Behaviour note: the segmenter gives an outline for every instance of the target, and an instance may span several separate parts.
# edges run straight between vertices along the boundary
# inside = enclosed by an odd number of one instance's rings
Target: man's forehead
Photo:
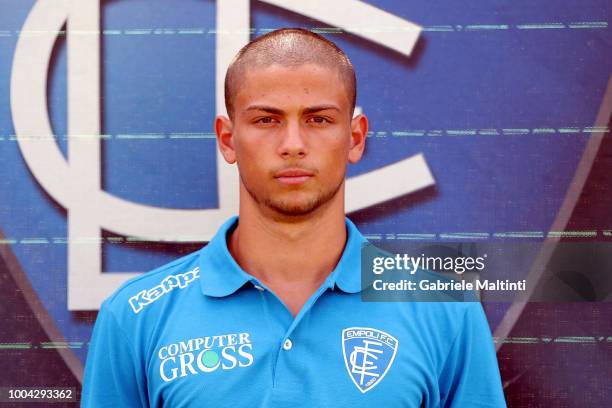
[[[251,69],[244,75],[236,96],[236,102],[241,105],[240,110],[247,110],[252,106],[271,106],[271,101],[275,100],[276,104],[298,98],[307,99],[311,98],[315,101],[304,104],[321,106],[326,105],[341,109],[345,103],[350,104],[348,92],[344,83],[340,79],[340,74],[337,69],[316,64],[305,64],[294,67],[288,67],[277,64]]]
[[[273,76],[280,75],[279,79],[283,76],[315,76],[332,80],[337,79],[340,75],[340,71],[338,68],[326,65],[315,63],[308,63],[296,65],[288,64],[273,63],[271,64],[250,66],[245,68],[241,74],[243,81],[255,79],[264,76]]]

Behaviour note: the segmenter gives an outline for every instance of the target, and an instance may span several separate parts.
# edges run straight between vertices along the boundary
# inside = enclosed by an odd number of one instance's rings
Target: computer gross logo
[[[165,345],[159,348],[158,353],[160,378],[165,382],[171,382],[177,379],[192,375],[211,373],[218,370],[231,370],[249,367],[254,363],[253,346],[250,339],[250,333],[242,332],[229,334],[200,337]]]

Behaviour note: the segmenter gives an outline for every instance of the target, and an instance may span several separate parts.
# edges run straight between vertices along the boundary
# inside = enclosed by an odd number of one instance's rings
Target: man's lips
[[[291,185],[304,183],[312,177],[313,177],[314,173],[310,171],[302,169],[296,168],[288,168],[275,173],[274,178],[278,181],[284,184],[289,184]]]

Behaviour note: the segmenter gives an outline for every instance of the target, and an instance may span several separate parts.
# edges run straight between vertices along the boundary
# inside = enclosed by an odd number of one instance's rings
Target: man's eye
[[[330,120],[326,119],[328,118],[317,116],[316,116],[308,119],[307,122],[312,123],[319,124],[323,124],[330,123]]]
[[[263,117],[255,120],[255,123],[260,124],[271,124],[278,123],[278,122],[275,118],[269,117]]]

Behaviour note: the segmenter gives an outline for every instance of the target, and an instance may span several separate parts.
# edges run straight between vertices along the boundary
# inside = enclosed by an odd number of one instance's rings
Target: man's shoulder
[[[201,249],[130,279],[125,282],[110,295],[104,302],[103,306],[115,313],[122,314],[128,311],[134,314],[139,314],[149,305],[162,299],[171,292],[183,289],[199,279],[200,275],[199,263]]]
[[[431,324],[448,328],[453,328],[458,329],[463,325],[465,320],[475,314],[479,314],[482,310],[482,306],[480,302],[476,300],[470,301],[452,300],[435,302],[434,301],[416,302],[418,306],[418,312],[428,317]]]

